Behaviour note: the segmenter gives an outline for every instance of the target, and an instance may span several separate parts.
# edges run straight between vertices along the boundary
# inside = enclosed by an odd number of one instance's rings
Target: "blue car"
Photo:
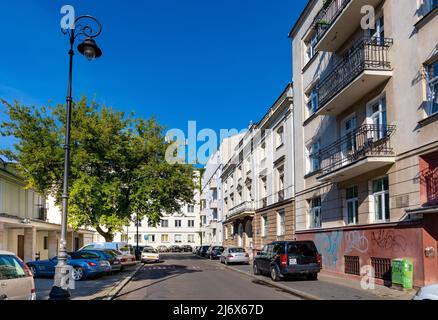
[[[110,263],[106,260],[102,259],[99,255],[89,252],[73,252],[68,254],[67,264],[73,267],[73,279],[76,281],[108,274],[111,270]],[[35,277],[53,277],[55,273],[55,269],[58,262],[57,256],[48,260],[33,261],[26,263]]]

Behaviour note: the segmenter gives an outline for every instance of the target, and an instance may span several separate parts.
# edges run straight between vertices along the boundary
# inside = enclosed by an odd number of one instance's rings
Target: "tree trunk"
[[[103,231],[101,227],[100,226],[96,226],[95,228],[98,233],[103,237],[104,237],[106,242],[113,242],[114,238],[114,234],[109,229],[107,232]]]

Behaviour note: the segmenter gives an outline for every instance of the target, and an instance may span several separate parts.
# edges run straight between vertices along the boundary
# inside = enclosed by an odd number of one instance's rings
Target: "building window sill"
[[[305,126],[311,122],[311,121],[317,117],[317,116],[316,112],[315,112],[306,119],[304,120],[303,125],[304,126]]]
[[[438,7],[436,7],[436,8],[430,11],[417,22],[414,26],[418,31],[420,29],[429,22],[438,12]]]
[[[304,179],[307,179],[316,175],[320,174],[321,170],[316,170],[318,171],[314,171],[309,173],[304,176]]]

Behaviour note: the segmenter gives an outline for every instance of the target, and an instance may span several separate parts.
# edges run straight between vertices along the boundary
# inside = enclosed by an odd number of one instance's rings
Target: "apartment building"
[[[159,225],[153,225],[147,217],[137,222],[134,214],[132,221],[129,226],[126,226],[122,232],[115,235],[114,241],[120,241],[127,242],[135,247],[138,241],[139,246],[151,246],[155,248],[161,245],[168,247],[174,245],[188,245],[192,246],[201,245],[203,229],[201,222],[200,205],[200,188],[195,188],[193,204],[183,204],[181,211],[170,214],[163,214]],[[197,187],[200,183],[200,171],[195,171],[194,180]],[[100,241],[105,241],[101,237]]]
[[[25,261],[40,259],[46,259],[57,256],[61,229],[61,211],[56,205],[53,198],[45,199],[39,194],[32,190],[25,188],[25,181],[19,175],[12,165],[7,163],[0,159],[0,250],[4,250],[12,252]],[[79,249],[82,246],[93,241],[94,231],[90,230],[79,230],[75,231],[69,228],[67,235],[67,250],[72,251]]]
[[[233,155],[222,171],[223,196],[226,219],[224,223],[224,242],[226,246],[236,246],[243,247],[252,254],[271,241],[293,239],[294,233],[294,219],[293,156],[292,85],[289,84],[278,99],[258,124],[252,124],[246,134],[242,136],[234,151]]]
[[[293,55],[294,102],[296,237],[301,240],[314,240],[323,257],[323,270],[351,277],[360,276],[362,266],[372,265],[380,282],[391,282],[391,259],[410,258],[414,263],[414,286],[421,286],[438,282],[437,242],[438,238],[438,97],[438,33],[437,0],[310,0],[290,33]]]
[[[257,190],[255,206],[256,212],[253,225],[255,232],[255,250],[261,250],[267,244],[273,241],[294,240],[294,222],[295,218],[294,201],[294,173],[293,138],[293,84],[288,84],[280,96],[256,127],[260,135],[256,135],[253,141],[253,151],[252,156],[255,164],[253,177],[256,183]]]

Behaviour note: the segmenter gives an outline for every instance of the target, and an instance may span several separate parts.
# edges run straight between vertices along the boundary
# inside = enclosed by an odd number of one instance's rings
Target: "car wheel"
[[[254,263],[253,266],[253,271],[254,275],[260,275],[261,273],[256,263]]]
[[[83,279],[84,277],[84,272],[82,268],[75,267],[73,270],[73,278],[75,281],[79,281]]]
[[[316,273],[311,273],[313,274],[308,274],[307,277],[308,280],[317,280],[318,278],[318,274]]]
[[[275,282],[279,281],[280,279],[280,278],[276,269],[273,265],[271,268],[271,279]]]
[[[35,266],[31,265],[30,267],[29,265],[29,268],[34,278],[38,277],[37,276],[37,272]]]

